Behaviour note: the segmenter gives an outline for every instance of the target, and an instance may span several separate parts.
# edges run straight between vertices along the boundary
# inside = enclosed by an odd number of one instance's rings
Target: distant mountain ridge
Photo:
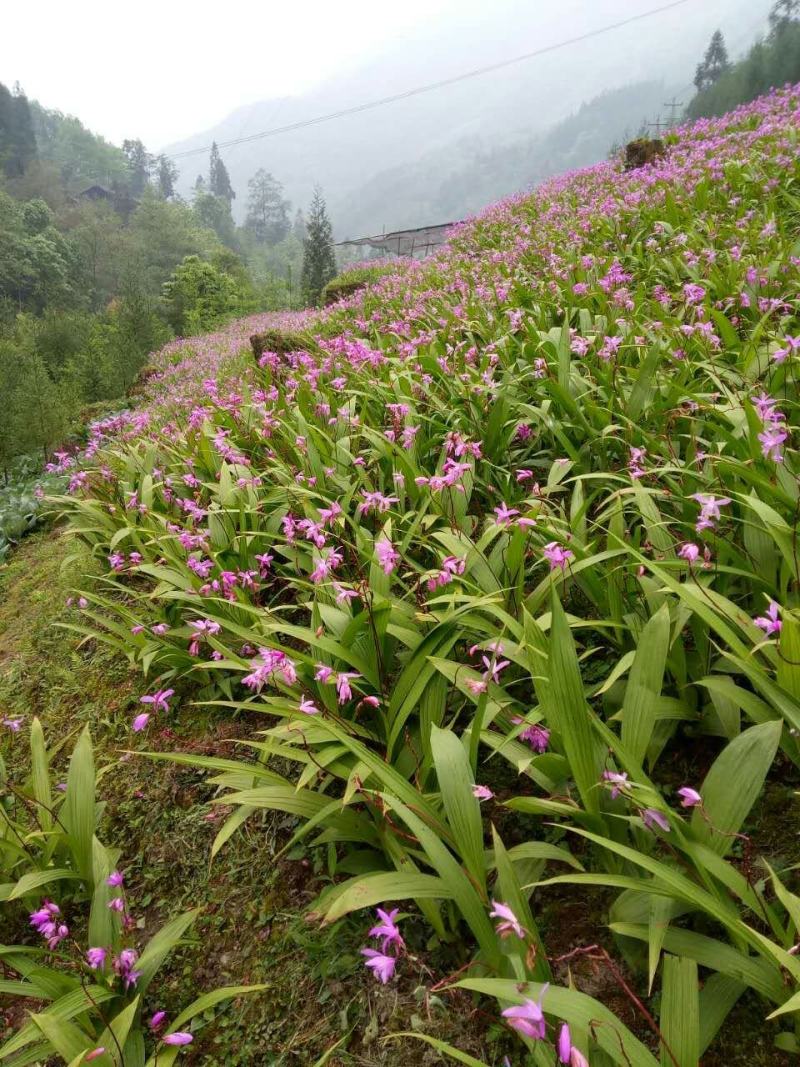
[[[226,148],[222,153],[237,195],[233,210],[242,219],[249,179],[260,166],[275,174],[295,206],[306,206],[317,181],[323,186],[338,237],[439,221],[439,213],[462,215],[540,178],[543,166],[510,166],[510,158],[546,131],[604,92],[646,81],[689,88],[696,63],[712,32],[720,25],[729,32],[733,49],[747,45],[766,16],[770,0],[721,0],[701,5],[689,5],[502,70],[425,95],[320,125]],[[567,0],[547,11],[519,0],[498,0],[483,17],[457,27],[422,29],[416,36],[393,42],[389,50],[358,70],[332,79],[305,95],[262,101],[238,108],[216,126],[163,149],[169,154],[236,139],[361,103],[544,46],[647,10],[647,6],[619,0],[593,5],[590,18],[583,0]],[[469,189],[462,196],[448,195],[437,172],[440,167],[458,184],[460,172],[448,163],[448,157],[465,163],[461,173],[477,175],[497,150],[508,164],[510,186],[480,179],[488,198],[479,202]],[[177,160],[181,173],[178,190],[188,196],[197,175],[207,170],[206,153]],[[379,199],[404,180],[419,184],[388,201]],[[577,152],[580,166],[606,154],[602,148]],[[647,106],[662,109],[663,101],[648,97]]]

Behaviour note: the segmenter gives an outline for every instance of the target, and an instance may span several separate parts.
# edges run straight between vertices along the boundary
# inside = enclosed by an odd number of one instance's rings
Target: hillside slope
[[[96,426],[86,457],[65,459],[73,494],[60,502],[101,575],[83,582],[71,627],[128,657],[138,691],[151,705],[132,722],[131,749],[176,748],[201,770],[209,764],[165,730],[228,715],[240,741],[211,778],[225,864],[263,843],[262,811],[278,811],[281,841],[309,856],[320,876],[299,906],[369,947],[381,990],[413,991],[421,1006],[410,1045],[435,1026],[437,1004],[455,1012],[478,993],[485,1041],[457,1028],[451,1045],[497,1065],[512,1040],[521,1062],[550,1062],[565,1040],[590,1062],[656,1067],[662,1053],[706,1066],[782,1063],[792,1053],[800,966],[791,949],[800,936],[794,791],[800,766],[800,574],[794,544],[798,499],[796,362],[800,359],[800,86],[669,136],[665,156],[631,174],[609,163],[557,179],[460,227],[437,257],[394,267],[370,288],[325,311],[258,317],[160,351],[138,409]],[[340,1063],[374,1062],[344,1019]],[[371,930],[373,906],[403,908]],[[256,364],[246,342],[260,331],[267,347]]]

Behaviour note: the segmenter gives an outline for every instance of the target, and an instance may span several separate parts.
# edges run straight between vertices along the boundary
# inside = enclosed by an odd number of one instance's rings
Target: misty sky
[[[0,80],[9,86],[18,80],[28,95],[46,105],[77,116],[90,128],[118,144],[126,137],[140,137],[152,150],[212,126],[237,107],[260,100],[295,94],[379,57],[387,67],[400,56],[407,70],[415,39],[485,25],[486,35],[466,58],[474,66],[545,45],[598,27],[620,18],[620,0],[590,0],[570,5],[570,16],[557,0],[519,0],[528,30],[515,38],[512,25],[494,26],[498,18],[513,24],[507,3],[500,16],[492,0],[339,0],[230,0],[212,3],[206,0],[140,0],[134,5],[92,0],[69,4],[59,0],[30,0],[3,11],[3,34],[0,38]],[[657,33],[657,19],[689,17],[691,7],[713,6],[724,12],[725,0],[692,0],[684,9],[649,20],[648,32]],[[419,71],[418,82],[450,74],[446,45],[436,60]],[[622,9],[627,16],[654,9],[665,0],[627,0]],[[764,0],[753,0],[753,5],[763,19]]]

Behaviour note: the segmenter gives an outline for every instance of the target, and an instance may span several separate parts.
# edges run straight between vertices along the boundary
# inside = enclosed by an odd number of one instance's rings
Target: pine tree
[[[159,193],[162,198],[166,200],[171,199],[175,194],[175,185],[178,175],[178,169],[169,157],[162,154],[157,157],[156,162],[156,179]]]
[[[305,241],[307,234],[307,227],[305,217],[302,211],[302,209],[298,208],[292,225],[292,231],[295,238],[302,243]]]
[[[230,204],[236,195],[231,185],[229,175],[220,155],[216,142],[213,142],[211,148],[208,186],[212,195],[225,199]]]
[[[336,275],[336,264],[332,236],[332,228],[327,213],[325,202],[320,188],[316,186],[311,206],[307,226],[307,235],[304,242],[304,251],[301,282],[304,298],[309,305],[318,303],[324,286]]]
[[[7,176],[13,178],[22,177],[28,165],[37,157],[37,148],[30,109],[27,98],[17,83],[12,94],[4,85],[0,84],[0,170]]]
[[[703,60],[697,67],[694,80],[694,84],[698,92],[702,92],[716,83],[719,79],[730,67],[730,63],[723,35],[719,29],[712,36]]]
[[[253,235],[257,242],[274,246],[286,237],[290,228],[288,212],[291,205],[283,196],[283,187],[273,176],[262,168],[258,170],[248,184],[247,212],[245,226]]]
[[[776,0],[769,16],[769,20],[773,35],[784,29],[789,24],[800,20],[800,0]]]

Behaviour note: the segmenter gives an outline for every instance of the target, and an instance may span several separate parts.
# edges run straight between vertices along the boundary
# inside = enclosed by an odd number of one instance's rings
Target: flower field
[[[615,162],[563,177],[461,225],[436,257],[402,265],[328,310],[252,317],[206,337],[173,342],[157,354],[137,408],[96,424],[86,454],[61,459],[71,492],[60,501],[74,532],[103,564],[104,575],[74,593],[81,613],[72,630],[116,649],[141,671],[141,705],[131,724],[131,747],[146,753],[151,730],[206,703],[246,717],[252,733],[236,759],[158,752],[151,756],[206,769],[225,815],[211,851],[232,850],[252,819],[266,808],[294,818],[286,849],[303,842],[319,851],[328,877],[311,911],[322,925],[355,915],[364,925],[363,963],[379,984],[393,983],[435,951],[452,969],[429,971],[429,988],[466,991],[516,1039],[508,1063],[697,1067],[745,1003],[756,1003],[760,1036],[775,1057],[800,1052],[800,900],[798,839],[761,841],[757,832],[765,782],[796,782],[800,765],[800,653],[797,418],[800,357],[800,88],[787,88],[727,116],[670,133],[665,156],[628,174]],[[66,1038],[39,1014],[37,1039],[73,1062],[144,1064],[153,1040],[163,1067],[191,1043],[192,1007],[160,1038],[161,1020],[141,1023],[141,971],[148,982],[162,957],[128,931],[116,852],[92,851],[94,799],[84,802],[92,749],[86,735],[76,750],[64,799],[64,839],[37,854],[33,875],[18,856],[3,880],[28,901],[50,949],[62,942],[58,909],[73,893],[77,873],[91,904],[85,964],[118,1016],[93,1030],[77,985]],[[542,921],[540,903],[560,893],[602,919],[570,941]],[[570,979],[570,965],[587,958],[618,984],[625,1012]],[[304,348],[252,357],[248,337],[266,330],[301,334]],[[483,1062],[421,1031],[414,1036],[459,1063]],[[39,788],[45,789],[43,740],[36,738]],[[25,954],[9,961],[24,978]]]

